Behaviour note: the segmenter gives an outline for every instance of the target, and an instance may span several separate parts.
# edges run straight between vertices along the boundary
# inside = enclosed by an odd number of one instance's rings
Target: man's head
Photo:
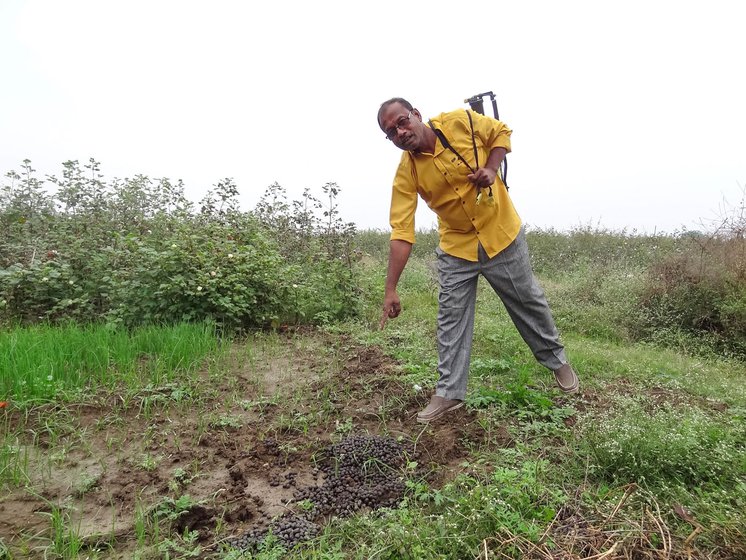
[[[396,146],[403,150],[414,151],[424,150],[429,145],[428,138],[429,129],[422,119],[422,114],[403,98],[392,98],[381,104],[378,113],[378,123],[388,139],[392,141]]]

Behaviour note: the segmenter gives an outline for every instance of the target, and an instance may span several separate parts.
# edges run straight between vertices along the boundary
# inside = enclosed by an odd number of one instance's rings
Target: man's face
[[[390,140],[398,147],[403,150],[413,151],[419,149],[423,144],[424,136],[422,119],[421,115],[417,109],[409,110],[399,103],[393,103],[385,108],[381,114],[380,125],[386,136]]]

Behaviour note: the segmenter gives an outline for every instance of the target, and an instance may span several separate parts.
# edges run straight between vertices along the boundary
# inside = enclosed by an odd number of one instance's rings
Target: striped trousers
[[[473,262],[449,255],[437,248],[438,270],[440,287],[437,326],[437,338],[439,358],[438,367],[439,378],[436,388],[436,395],[450,399],[464,399],[466,392],[473,334],[476,297],[479,275],[484,276],[501,300],[520,334],[533,353],[538,362],[551,370],[557,369],[567,362],[563,345],[559,342],[559,334],[544,294],[532,271],[524,229],[522,228],[513,243],[493,258],[489,259],[480,244],[478,251],[478,262]]]

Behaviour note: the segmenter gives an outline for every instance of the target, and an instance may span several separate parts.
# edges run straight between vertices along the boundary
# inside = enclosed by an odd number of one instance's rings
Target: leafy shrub
[[[254,213],[278,245],[280,252],[289,264],[293,278],[289,297],[292,301],[292,319],[299,322],[323,323],[359,314],[361,307],[359,281],[355,274],[355,265],[360,255],[354,246],[355,224],[344,222],[339,215],[336,199],[340,188],[334,183],[327,183],[322,188],[325,201],[316,198],[306,189],[301,200],[288,202],[286,191],[275,183],[269,187],[257,206]]]
[[[641,336],[651,338],[659,331],[674,333],[681,331],[695,336],[708,335],[718,350],[746,357],[746,262],[743,258],[746,248],[746,239],[738,235],[719,235],[710,237],[699,236],[686,238],[682,251],[673,253],[655,264],[650,268],[645,288],[640,298],[640,305],[643,312],[640,327]]]
[[[132,326],[137,324],[210,320],[227,329],[261,327],[286,322],[322,322],[353,315],[360,309],[351,241],[355,226],[340,221],[336,201],[340,188],[332,182],[324,186],[325,204],[306,193],[302,201],[287,202],[283,188],[273,184],[254,212],[241,212],[238,207],[238,189],[230,179],[221,180],[199,203],[199,210],[184,197],[184,185],[164,179],[154,182],[145,176],[105,182],[94,159],[82,168],[77,161],[64,162],[62,177],[48,177],[57,191],[46,191],[26,159],[21,174],[9,172],[0,193],[0,321],[107,321]]]
[[[249,220],[229,226],[216,224],[183,232],[166,241],[137,238],[129,238],[122,246],[123,257],[131,265],[114,273],[112,281],[115,286],[111,294],[111,317],[126,324],[201,320],[207,318],[229,328],[265,325],[285,315],[289,283],[287,268],[276,246]]]

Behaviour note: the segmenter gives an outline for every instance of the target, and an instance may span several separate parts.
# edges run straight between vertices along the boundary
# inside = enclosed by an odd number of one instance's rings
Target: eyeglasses
[[[385,131],[386,138],[391,141],[395,138],[398,133],[398,130],[406,127],[409,123],[412,113],[411,109],[406,117],[402,117],[397,121],[396,125]]]

